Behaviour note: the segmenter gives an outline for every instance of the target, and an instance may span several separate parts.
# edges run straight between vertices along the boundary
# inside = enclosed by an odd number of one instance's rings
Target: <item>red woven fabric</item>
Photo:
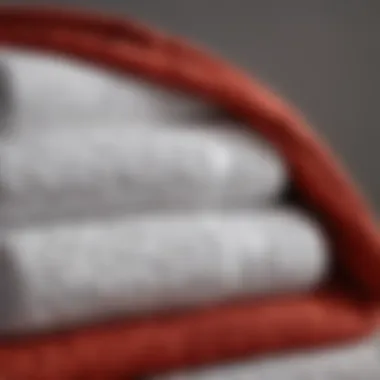
[[[41,337],[25,338],[21,341],[11,342],[4,341],[0,346],[0,374],[6,379],[50,380],[85,379],[125,379],[123,376],[146,375],[172,369],[207,363],[282,350],[308,347],[354,339],[370,332],[375,326],[374,314],[366,307],[351,301],[341,294],[321,293],[311,295],[285,298],[255,303],[247,302],[233,305],[216,307],[186,314],[134,321],[127,321]]]
[[[222,61],[210,56],[180,40],[169,37],[137,24],[103,15],[38,8],[14,7],[1,7],[0,12],[0,44],[49,51],[87,60],[117,71],[137,75],[168,87],[191,93],[223,108],[262,134],[281,152],[288,162],[296,188],[303,201],[317,213],[330,233],[338,263],[355,289],[372,302],[380,300],[380,241],[379,232],[365,203],[326,145],[312,131],[301,117],[260,84]],[[169,369],[255,354],[308,346],[356,338],[369,332],[375,325],[373,304],[357,304],[348,291],[338,294],[328,291],[322,293],[253,303],[249,302],[187,313],[182,315],[137,321],[127,321],[41,337],[27,338],[12,342],[0,340],[0,376],[8,380],[103,379],[121,379],[125,376],[146,374]]]

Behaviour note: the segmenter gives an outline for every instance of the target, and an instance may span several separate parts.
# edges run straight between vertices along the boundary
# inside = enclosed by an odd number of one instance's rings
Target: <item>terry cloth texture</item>
[[[201,115],[205,117],[215,114],[215,110],[196,100],[185,95],[154,86],[150,83],[140,79],[118,74],[111,71],[102,69],[97,65],[75,61],[68,65],[66,57],[62,56],[20,50],[20,49],[1,49],[0,56],[0,99],[5,100],[2,104],[5,113],[9,114],[9,119],[14,127],[25,129],[57,126],[64,122],[65,128],[72,125],[104,124],[104,122],[118,123],[124,126],[137,123],[152,122],[159,124],[176,121],[187,120],[194,123]]]
[[[352,340],[372,333],[377,327],[376,308],[380,295],[380,245],[378,229],[368,208],[330,151],[297,114],[255,80],[220,60],[210,56],[182,41],[133,23],[108,16],[79,12],[23,7],[1,7],[0,12],[0,45],[36,49],[82,59],[120,73],[131,74],[166,87],[194,95],[227,111],[249,128],[256,131],[272,144],[288,165],[293,183],[301,201],[314,211],[327,231],[332,247],[332,258],[349,281],[319,291],[296,295],[289,295],[268,299],[236,301],[227,304],[204,307],[162,316],[128,319],[44,335],[39,334],[10,341],[4,337],[0,341],[0,375],[6,379],[19,380],[71,380],[83,378],[114,380],[129,377],[149,375],[197,365],[208,365],[225,360],[250,358],[254,355]]]
[[[81,322],[93,322],[100,318],[114,316],[149,313],[218,303],[245,297],[254,298],[277,294],[305,292],[315,288],[325,279],[328,269],[327,249],[319,228],[301,215],[290,210],[223,214],[219,213],[158,215],[53,227],[32,228],[9,232],[6,237],[7,251],[2,261],[8,264],[4,271],[3,282],[9,279],[6,288],[17,289],[10,300],[2,300],[7,306],[6,320],[0,320],[0,331],[17,334],[40,329],[48,330]]]
[[[52,223],[58,219],[71,220],[78,217],[97,218],[109,215],[168,209],[176,210],[187,209],[228,208],[233,206],[248,207],[278,199],[285,187],[287,176],[283,162],[271,148],[259,139],[248,141],[245,136],[225,132],[205,131],[196,124],[189,124],[186,128],[182,125],[158,126],[152,121],[146,125],[122,127],[105,120],[102,126],[82,125],[77,128],[46,128],[7,134],[0,146],[1,171],[0,178],[3,190],[0,214],[3,226],[16,226],[33,223]]]

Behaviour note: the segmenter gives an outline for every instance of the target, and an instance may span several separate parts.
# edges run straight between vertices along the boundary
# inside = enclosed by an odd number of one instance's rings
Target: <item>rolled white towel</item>
[[[378,380],[380,376],[380,339],[376,338],[350,345],[327,349],[311,350],[306,352],[260,359],[213,367],[195,371],[184,372],[154,377],[150,380],[273,380],[371,380]]]
[[[58,55],[24,52],[13,49],[0,51],[0,58],[5,76],[0,76],[0,86],[7,95],[14,126],[19,127],[50,127],[58,124],[59,120],[67,124],[74,122],[94,124],[98,123],[121,121],[125,123],[144,120],[165,121],[201,113],[210,108],[183,95],[154,86],[143,81],[114,74],[98,67]]]
[[[270,147],[259,139],[221,130],[206,131],[198,128],[154,127],[122,127],[118,125],[82,126],[77,129],[70,128],[48,129],[43,133],[37,133],[24,131],[11,134],[0,143],[0,179],[3,191],[1,197],[0,218],[4,226],[19,226],[24,223],[40,223],[80,217],[101,217],[121,213],[149,211],[165,208],[176,209],[196,209],[219,208],[256,205],[277,199],[288,181],[284,163]]]
[[[203,213],[179,215],[143,216],[104,222],[8,231],[4,238],[7,249],[3,254],[2,274],[3,289],[9,289],[8,295],[4,290],[2,296],[8,298],[6,314],[0,321],[0,330],[11,333],[37,329],[47,329],[119,315],[129,315],[208,305],[242,297],[260,297],[264,295],[306,291],[319,285],[325,278],[328,268],[328,255],[323,235],[317,226],[301,214],[289,210],[248,213]]]

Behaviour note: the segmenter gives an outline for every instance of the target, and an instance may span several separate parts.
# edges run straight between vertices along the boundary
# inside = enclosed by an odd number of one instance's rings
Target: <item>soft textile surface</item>
[[[12,287],[17,290],[8,304],[7,318],[0,322],[3,331],[12,330],[22,331],[37,328],[49,328],[84,321],[93,321],[101,317],[123,313],[132,314],[201,305],[210,305],[217,302],[249,296],[254,297],[280,293],[309,291],[319,285],[324,280],[328,270],[327,248],[322,234],[318,227],[303,215],[289,210],[245,213],[161,215],[135,217],[128,219],[103,222],[11,231],[6,236],[8,255],[2,260],[7,263],[5,280],[13,281]]]
[[[103,217],[107,215],[163,209],[217,208],[235,206],[249,207],[278,198],[285,186],[287,178],[282,160],[261,140],[248,139],[244,134],[201,130],[196,124],[178,126],[112,125],[105,123],[100,126],[91,125],[74,128],[53,128],[44,130],[22,131],[7,134],[0,146],[1,170],[0,174],[3,190],[0,216],[4,225],[13,226],[31,222],[36,223],[76,217]]]
[[[185,117],[193,120],[201,114],[211,116],[210,107],[179,94],[164,90],[143,81],[114,74],[108,71],[100,69],[92,65],[80,63],[74,60],[69,63],[65,57],[19,51],[14,49],[2,49],[0,53],[0,69],[2,74],[0,78],[0,89],[12,121],[13,125],[18,128],[43,127],[57,125],[57,120],[63,121],[68,125],[74,122],[101,123],[105,121],[123,122],[126,127],[131,122],[149,121],[162,122]]]
[[[221,61],[205,54],[181,41],[116,18],[70,12],[36,9],[0,9],[0,43],[26,47],[41,48],[51,52],[66,53],[105,65],[109,68],[145,77],[164,85],[193,93],[224,108],[237,118],[245,120],[250,128],[260,131],[285,157],[289,165],[295,187],[307,205],[318,212],[321,219],[330,232],[338,262],[355,290],[362,290],[373,299],[380,294],[379,257],[379,241],[377,228],[366,206],[329,151],[300,118],[290,109],[258,83]],[[118,379],[160,372],[202,364],[210,364],[226,359],[237,359],[249,355],[330,343],[356,338],[369,333],[376,325],[372,308],[354,298],[348,290],[336,293],[330,288],[326,292],[288,295],[276,300],[271,298],[255,302],[235,303],[157,318],[134,321],[127,319],[118,322],[53,334],[14,341],[0,340],[0,376],[14,380]]]
[[[190,372],[183,372],[155,377],[154,380],[378,380],[380,376],[380,339],[376,338],[347,346],[338,346],[331,349],[316,350],[267,358],[222,365]]]

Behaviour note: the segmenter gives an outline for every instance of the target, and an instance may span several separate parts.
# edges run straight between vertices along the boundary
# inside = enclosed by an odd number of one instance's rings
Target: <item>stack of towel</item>
[[[329,259],[329,243],[321,225],[303,210],[286,204],[285,195],[291,184],[285,161],[259,136],[245,135],[243,126],[180,94],[166,93],[141,82],[112,75],[95,68],[57,58],[7,51],[0,56],[5,72],[0,87],[5,106],[1,112],[6,121],[0,144],[1,209],[3,304],[7,305],[0,315],[0,332],[7,336],[69,329],[95,322],[105,322],[119,318],[164,314],[232,302],[308,292],[321,287],[328,281],[332,263]],[[380,352],[374,339],[353,346],[259,359],[181,373],[162,375],[160,380],[181,379],[193,380],[230,379],[320,379],[329,380],[378,379],[380,375]]]

